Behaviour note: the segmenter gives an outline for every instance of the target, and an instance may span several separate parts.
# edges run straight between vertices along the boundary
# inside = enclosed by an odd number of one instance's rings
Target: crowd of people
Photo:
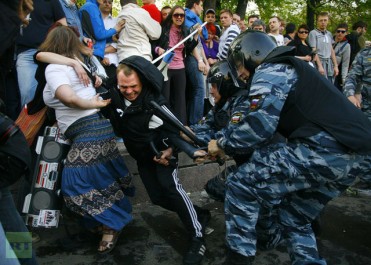
[[[330,16],[326,11],[318,13],[316,28],[312,30],[305,24],[286,23],[279,16],[272,16],[266,23],[256,14],[249,16],[246,24],[239,15],[225,8],[218,13],[213,9],[203,10],[203,0],[187,0],[184,6],[164,6],[160,11],[153,0],[146,0],[140,7],[136,0],[120,0],[121,9],[116,17],[112,17],[112,0],[88,0],[78,10],[75,0],[19,0],[12,4],[0,3],[9,10],[8,27],[1,30],[9,37],[1,46],[1,71],[0,96],[5,103],[1,111],[15,120],[23,107],[33,111],[35,100],[54,111],[56,125],[72,143],[63,168],[61,190],[65,204],[69,210],[82,217],[84,228],[102,237],[96,251],[102,255],[112,251],[122,230],[132,219],[128,188],[131,176],[117,148],[117,139],[123,139],[128,152],[136,161],[140,177],[152,202],[177,214],[187,230],[189,246],[182,261],[186,265],[201,264],[206,250],[205,228],[212,215],[209,211],[193,204],[178,179],[178,152],[183,151],[197,162],[212,160],[223,161],[227,155],[234,158],[236,165],[223,182],[227,249],[225,264],[253,264],[257,249],[271,249],[280,244],[286,245],[293,264],[327,264],[319,254],[311,224],[328,202],[354,183],[358,176],[365,185],[370,185],[371,139],[371,80],[370,47],[366,47],[365,36],[367,24],[361,21],[354,23],[351,34],[346,23],[338,24],[334,35],[327,30]],[[0,184],[0,203],[12,208],[13,225],[0,206],[0,223],[5,232],[27,230],[10,199],[9,186]],[[21,162],[22,174],[32,174],[33,166],[8,153],[7,139],[1,135],[0,152],[14,159],[1,167],[6,168]],[[23,264],[38,264],[34,253],[29,259],[18,259]],[[1,264],[19,264],[17,259],[11,261],[3,257],[0,252]],[[182,133],[174,124],[173,118],[184,129]],[[107,98],[98,92],[102,88],[108,93]],[[196,143],[184,130],[198,138]],[[4,136],[13,131],[7,127]],[[208,149],[199,149],[200,142]],[[20,130],[15,133],[24,140]],[[22,159],[27,160],[30,154],[26,153]],[[24,150],[31,151],[25,143]],[[1,228],[0,238],[5,237]],[[154,63],[163,57],[163,62]]]

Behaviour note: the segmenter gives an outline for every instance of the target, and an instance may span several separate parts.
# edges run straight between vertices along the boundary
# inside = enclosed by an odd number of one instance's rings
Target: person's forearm
[[[193,56],[195,57],[197,61],[203,60],[198,51],[197,45],[193,50],[192,53]]]
[[[76,94],[74,90],[68,85],[62,85],[57,88],[55,95],[56,98],[60,100],[63,104],[71,108],[82,109],[95,109],[103,107],[107,105],[110,100],[103,100],[99,99],[99,95],[95,95],[95,96],[89,99],[86,99],[82,98]]]
[[[116,53],[117,51],[117,49],[110,45],[108,45],[105,49],[105,53]]]
[[[323,68],[323,67],[318,55],[316,54],[314,58],[315,58],[315,62],[316,62],[318,68]]]
[[[201,55],[203,60],[206,65],[208,65],[208,61],[203,48],[202,47]]]
[[[44,63],[55,64],[66,65],[74,67],[78,62],[77,60],[66,57],[55,53],[49,52],[39,52],[38,54],[37,52],[36,59],[39,61]]]
[[[92,109],[97,108],[91,100],[87,100],[79,97],[77,95],[73,95],[68,99],[64,101],[62,101],[65,105],[71,108],[84,109]]]
[[[337,69],[338,66],[336,57],[335,53],[333,49],[331,49],[331,58],[333,63],[334,69],[336,67]]]

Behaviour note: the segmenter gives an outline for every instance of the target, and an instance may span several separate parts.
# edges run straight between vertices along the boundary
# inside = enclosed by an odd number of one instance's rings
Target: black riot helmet
[[[247,30],[239,35],[232,43],[228,52],[228,60],[231,65],[236,71],[240,69],[240,67],[244,67],[252,73],[254,73],[256,67],[262,63],[269,53],[277,47],[276,43],[270,36],[263,32],[259,31],[251,30]]]
[[[216,63],[211,67],[207,76],[207,87],[210,87],[209,84],[216,84],[219,93],[224,100],[231,96],[237,91],[245,87],[245,83],[235,78],[236,74],[232,72],[232,69],[229,64],[227,60],[223,60]]]
[[[230,66],[227,60],[223,60],[216,63],[211,67],[207,76],[207,83],[209,84],[213,84],[213,83],[217,84],[217,88],[221,96],[226,96],[231,94],[226,91],[226,90],[230,89],[232,85],[233,86],[239,88],[243,88],[246,86],[245,85],[242,81],[235,79],[235,73],[233,73],[233,69]]]

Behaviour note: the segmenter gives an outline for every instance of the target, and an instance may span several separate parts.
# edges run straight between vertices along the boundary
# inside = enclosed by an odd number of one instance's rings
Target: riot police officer
[[[335,87],[309,66],[294,57],[289,47],[277,47],[270,37],[263,32],[253,31],[246,31],[236,38],[230,48],[228,60],[236,70],[238,78],[252,83],[249,87],[249,109],[240,113],[236,123],[215,134],[215,140],[210,141],[208,147],[209,155],[217,156],[223,153],[228,155],[243,154],[251,154],[249,160],[228,176],[226,183],[225,214],[226,218],[226,239],[229,250],[226,264],[252,264],[256,253],[257,239],[257,221],[263,224],[266,234],[264,245],[273,246],[279,243],[281,234],[286,243],[293,264],[326,264],[326,261],[319,256],[311,223],[327,203],[353,182],[354,178],[347,174],[355,162],[361,161],[363,157],[360,153],[369,153],[371,149],[370,123]],[[271,141],[277,131],[286,138],[287,142]],[[272,209],[276,211],[264,211],[265,216],[260,216],[261,209]]]

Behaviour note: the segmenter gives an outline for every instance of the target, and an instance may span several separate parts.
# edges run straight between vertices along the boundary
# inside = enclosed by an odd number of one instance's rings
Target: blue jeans
[[[203,74],[199,71],[198,67],[198,63],[195,57],[191,56],[187,56],[185,62],[186,72],[188,84],[187,85],[190,89],[190,95],[188,103],[188,118],[189,124],[187,125],[192,125],[198,123],[202,119],[203,115],[204,108],[205,88],[205,84]]]
[[[0,188],[0,222],[5,232],[29,232],[27,229],[23,220],[16,209],[11,192],[9,190],[6,186],[5,188]],[[22,264],[33,265],[37,265],[36,257],[33,250],[31,258],[20,258],[19,261]],[[0,243],[0,247],[1,246],[5,245],[3,241]],[[4,264],[1,260],[0,264]],[[29,240],[32,240],[30,235]]]
[[[21,101],[21,107],[30,102],[34,97],[36,89],[38,83],[35,78],[35,74],[38,66],[34,61],[33,57],[37,50],[35,49],[30,49],[21,53],[17,56],[17,60],[16,64],[18,79]]]

